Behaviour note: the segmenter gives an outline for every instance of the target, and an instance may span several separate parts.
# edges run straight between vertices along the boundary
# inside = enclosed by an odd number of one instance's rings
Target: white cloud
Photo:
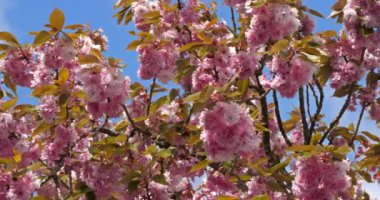
[[[12,1],[8,0],[0,0],[0,31],[11,31],[11,27],[10,23],[8,19],[7,13],[14,5],[15,7],[15,1],[13,0]]]

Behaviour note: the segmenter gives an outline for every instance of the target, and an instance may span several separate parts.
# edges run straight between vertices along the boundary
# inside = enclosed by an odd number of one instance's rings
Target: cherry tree
[[[107,49],[107,38],[100,29],[94,29],[82,24],[65,24],[65,15],[58,9],[53,10],[43,30],[30,33],[35,36],[32,43],[20,44],[10,32],[0,32],[1,49],[0,69],[2,73],[0,111],[0,199],[132,199],[165,200],[169,199],[224,200],[247,199],[298,199],[302,200],[371,199],[361,186],[366,182],[380,181],[380,138],[359,125],[366,116],[375,121],[380,121],[380,102],[378,87],[380,59],[380,2],[375,0],[338,0],[332,8],[331,16],[343,27],[340,32],[333,31],[315,32],[312,16],[324,18],[319,12],[303,5],[302,0],[225,0],[219,2],[155,0],[119,0],[115,5],[117,24],[134,23],[136,28],[128,33],[136,39],[126,49],[138,52],[139,68],[137,74],[143,80],[150,80],[151,84],[146,86],[123,75],[123,63],[120,59],[103,56]],[[335,97],[344,99],[344,104],[336,109],[336,114],[330,122],[322,111],[329,98],[325,93],[333,89]],[[38,99],[38,104],[18,104],[19,87],[30,88],[31,96]],[[287,114],[281,113],[282,98],[290,99],[299,106]],[[229,23],[218,18],[218,9],[231,11]],[[352,115],[352,123],[347,127],[340,124],[343,114]],[[360,111],[359,117],[352,113],[356,110]]]

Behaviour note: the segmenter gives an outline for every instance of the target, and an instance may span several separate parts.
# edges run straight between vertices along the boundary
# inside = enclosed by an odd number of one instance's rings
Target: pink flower
[[[41,103],[38,107],[41,116],[45,121],[49,123],[53,122],[56,116],[59,111],[59,107],[57,104],[58,98],[52,95],[48,95],[50,96],[46,96],[41,99]]]
[[[339,197],[345,199],[348,195],[350,185],[350,181],[347,172],[349,169],[349,164],[345,161],[334,161],[330,158],[323,155],[321,156],[312,156],[308,158],[304,159],[297,162],[297,168],[295,180],[293,184],[293,192],[298,198],[302,200],[317,199],[321,199],[332,200]]]
[[[214,109],[202,112],[201,117],[201,124],[203,128],[203,131],[200,138],[204,141],[205,149],[211,159],[218,162],[231,160],[234,155],[247,152],[251,152],[258,147],[260,141],[259,136],[257,136],[254,130],[253,123],[246,110],[237,104],[233,103],[218,102],[213,108]]]

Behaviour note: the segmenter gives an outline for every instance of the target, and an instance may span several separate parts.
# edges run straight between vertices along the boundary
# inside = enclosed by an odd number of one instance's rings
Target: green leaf
[[[15,106],[18,100],[18,98],[16,97],[12,99],[4,102],[2,106],[2,110],[5,111]]]
[[[290,163],[291,159],[289,156],[285,161],[277,164],[271,168],[270,167],[269,172],[273,174],[274,173],[284,168]]]
[[[98,58],[99,57],[97,57],[94,55],[80,55],[78,59],[79,63],[82,64],[89,64],[96,63],[100,62]]]
[[[192,167],[189,172],[190,173],[205,169],[210,163],[210,161],[206,160],[202,160],[204,161],[201,161],[193,166]]]
[[[304,152],[311,151],[315,151],[319,148],[317,146],[313,145],[294,145],[290,147],[289,146],[288,151],[295,151]]]
[[[58,93],[59,87],[56,85],[42,85],[38,87],[32,92],[32,96],[36,97],[40,97],[46,95],[54,95]]]
[[[327,30],[329,31],[325,31],[317,34],[319,35],[319,36],[323,38],[329,38],[337,36],[337,34],[335,30]]]
[[[237,82],[238,91],[240,92],[242,98],[243,97],[246,95],[246,94],[248,90],[249,84],[249,80],[247,79],[239,79]]]
[[[254,199],[251,200],[270,200],[269,196],[267,195],[269,194],[264,194],[262,195],[258,195],[252,198]]]
[[[220,195],[222,196],[219,196],[215,199],[218,200],[237,200],[241,199],[233,196]]]
[[[183,99],[184,103],[187,103],[199,100],[200,96],[200,92],[196,92],[198,93],[194,93],[187,96]]]
[[[380,142],[380,141],[379,137],[367,131],[362,131],[362,135],[363,134],[372,140],[378,142]]]
[[[172,152],[171,149],[161,149],[163,150],[159,151],[158,155],[163,158],[167,158],[171,156],[172,156]]]
[[[273,45],[272,46],[270,51],[273,53],[278,53],[283,50],[287,48],[289,45],[288,46],[289,42],[289,41],[285,39],[282,39],[278,41]]]
[[[152,177],[152,180],[157,183],[159,183],[163,185],[169,185],[167,181],[166,180],[165,176],[161,174],[159,175],[155,175],[157,176]]]
[[[50,16],[49,21],[50,21],[50,25],[56,29],[58,31],[60,31],[62,28],[64,24],[65,20],[65,19],[64,15],[62,11],[58,9],[54,9]]]
[[[123,120],[119,122],[115,125],[114,130],[117,132],[124,130],[130,123],[128,121],[124,120]]]
[[[51,37],[50,33],[46,31],[42,31],[38,33],[35,38],[33,44],[35,46],[39,45],[49,40]]]
[[[190,50],[196,47],[202,46],[205,45],[201,42],[193,42],[189,43],[185,45],[181,46],[179,50],[181,51],[179,52],[183,52],[189,50]]]
[[[128,191],[135,191],[139,188],[140,180],[133,180],[129,182],[128,185]]]
[[[338,97],[340,98],[345,96],[348,95],[349,91],[350,92],[352,86],[351,85],[348,85],[344,86],[342,88],[336,89],[333,95],[334,97]],[[353,90],[354,92],[357,88],[358,90],[358,86],[356,85]]]
[[[327,64],[326,64],[320,67],[316,74],[316,76],[322,86],[324,86],[327,82],[331,75],[332,71],[332,69],[329,63]]]
[[[63,68],[59,71],[58,76],[58,80],[56,81],[57,83],[58,84],[62,85],[66,83],[66,82],[69,78],[70,73],[68,69],[67,68]]]
[[[4,74],[4,82],[6,86],[12,90],[14,94],[17,94],[17,87],[16,85],[12,80],[8,74]]]
[[[8,32],[0,32],[0,40],[5,41],[10,44],[13,45],[14,45],[18,46],[19,44],[15,36],[12,34]]]
[[[128,45],[127,50],[136,50],[137,47],[141,44],[142,44],[142,40],[136,40],[134,41],[133,41]]]
[[[314,134],[313,135],[311,139],[311,142],[309,142],[313,145],[316,145],[320,140],[322,138],[322,134],[318,132]]]
[[[54,126],[53,124],[49,124],[45,122],[41,122],[33,131],[32,135],[35,136],[50,129],[50,128]]]

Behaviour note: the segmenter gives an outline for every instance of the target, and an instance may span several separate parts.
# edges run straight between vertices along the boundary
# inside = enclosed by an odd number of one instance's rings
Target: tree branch
[[[348,94],[345,102],[340,111],[338,115],[335,119],[329,126],[328,130],[326,130],[321,139],[319,143],[319,144],[323,144],[324,141],[328,135],[335,127],[339,122],[341,118],[345,112],[349,105],[352,94],[353,92],[354,84],[355,83],[351,84],[350,90]]]
[[[148,105],[147,109],[146,116],[149,116],[151,105],[153,94],[154,89],[156,82],[156,76],[155,78],[154,76],[153,81],[150,88],[149,96]]]
[[[292,146],[292,144],[286,134],[286,132],[283,126],[282,122],[281,115],[279,107],[278,99],[277,98],[277,94],[275,90],[273,92],[273,98],[275,106],[275,112],[278,126],[282,135],[288,146]]]
[[[233,7],[230,7],[231,17],[232,23],[233,25],[233,29],[236,35],[237,29],[237,27],[235,19],[235,15]]]
[[[310,87],[315,95],[316,100],[317,108],[312,120],[311,121],[310,128],[309,130],[310,134],[313,134],[316,123],[320,114],[322,110],[324,98],[323,88],[319,81],[315,78],[314,79],[314,80],[316,84],[320,94],[319,95],[319,103],[318,100],[316,97],[316,94],[313,87],[310,86]]]
[[[356,125],[356,129],[350,143],[349,142],[349,146],[352,146],[353,145],[355,140],[360,127],[360,126],[363,116],[365,109],[368,105],[366,102],[362,107],[358,120]]]
[[[300,106],[301,118],[303,127],[304,143],[305,144],[309,144],[311,139],[311,134],[309,132],[308,125],[306,117],[305,104],[304,94],[304,90],[303,87],[300,87],[299,90],[299,100]]]

